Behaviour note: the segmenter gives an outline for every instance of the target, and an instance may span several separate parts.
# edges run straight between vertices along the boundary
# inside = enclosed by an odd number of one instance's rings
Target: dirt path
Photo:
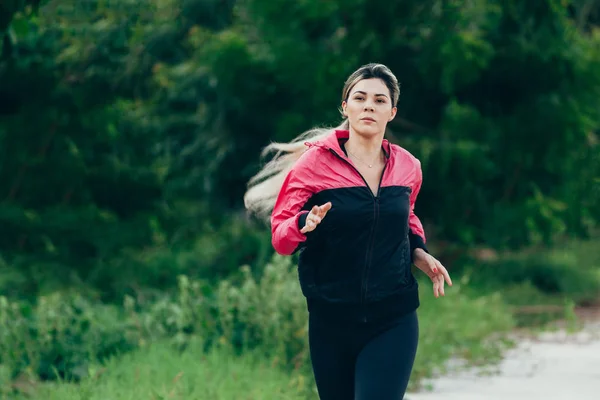
[[[411,393],[406,395],[405,400],[531,400],[535,399],[554,400],[600,400],[600,310],[595,310],[583,318],[584,328],[580,331],[569,335],[564,329],[540,334],[535,337],[519,337],[518,346],[507,353],[502,363],[497,368],[499,373],[488,376],[482,376],[475,371],[463,371],[438,378],[427,382],[434,388],[431,392]]]

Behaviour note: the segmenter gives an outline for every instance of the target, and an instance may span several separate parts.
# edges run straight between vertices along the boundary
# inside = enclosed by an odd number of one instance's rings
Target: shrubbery
[[[584,304],[598,300],[600,293],[600,249],[594,239],[585,241],[570,241],[562,243],[554,248],[535,248],[511,254],[505,254],[498,258],[483,262],[470,262],[461,272],[469,281],[471,286],[480,291],[502,290],[509,303],[519,305],[528,305],[571,302],[578,304]]]
[[[304,376],[306,384],[310,386],[311,378],[307,337],[307,310],[297,279],[296,267],[292,258],[275,255],[262,269],[253,271],[246,265],[217,284],[180,275],[177,280],[177,291],[150,296],[143,292],[138,296],[125,296],[122,304],[105,304],[75,291],[63,291],[40,297],[34,305],[0,297],[0,378],[9,381],[20,376],[28,376],[38,380],[65,379],[72,382],[87,378],[97,365],[136,349],[144,349],[156,342],[169,343],[174,351],[186,349],[191,342],[201,340],[206,351],[219,345],[239,355],[260,354],[274,366]],[[472,366],[497,361],[508,344],[504,334],[518,323],[546,322],[549,317],[542,318],[529,316],[517,318],[519,307],[540,304],[556,304],[562,306],[550,317],[564,316],[568,306],[593,298],[598,292],[600,255],[592,242],[575,242],[551,252],[532,251],[470,266],[453,275],[455,284],[444,298],[433,299],[430,281],[420,280],[422,306],[420,310],[421,340],[411,385],[418,385],[421,379],[444,370],[445,362],[451,357],[462,357]],[[5,381],[4,390],[10,387]]]
[[[9,301],[4,297],[0,297],[0,363],[8,376],[13,378],[20,374],[32,374],[42,379],[54,379],[58,377],[78,380],[87,375],[90,364],[98,360],[102,360],[117,353],[128,351],[134,348],[134,343],[127,339],[127,322],[121,318],[121,314],[116,307],[92,303],[79,294],[69,293],[56,293],[52,295],[40,297],[36,305],[32,307]]]
[[[207,350],[216,346],[228,348],[237,354],[261,354],[276,367],[305,376],[308,386],[311,381],[307,335],[307,311],[297,280],[296,269],[292,259],[276,255],[260,273],[253,274],[247,266],[243,266],[239,277],[224,280],[213,289],[204,282],[180,276],[176,293],[149,302],[125,296],[124,307],[108,306],[91,302],[81,295],[67,292],[41,298],[34,307],[28,308],[4,298],[0,299],[0,362],[6,376],[14,377],[23,374],[46,380],[61,379],[76,381],[86,377],[94,367],[112,357],[162,341],[172,344],[173,351],[185,349],[193,341],[201,340]],[[474,364],[496,359],[505,343],[499,339],[489,342],[484,339],[499,337],[513,326],[510,313],[498,295],[470,298],[463,293],[460,282],[448,290],[445,298],[433,299],[429,282],[423,282],[421,316],[422,336],[413,385],[421,378],[436,372],[450,356],[464,356]]]

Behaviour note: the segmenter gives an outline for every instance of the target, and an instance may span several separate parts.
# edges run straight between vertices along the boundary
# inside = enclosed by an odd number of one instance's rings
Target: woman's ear
[[[393,107],[391,111],[391,115],[389,119],[388,118],[388,122],[392,121],[395,117],[397,112],[397,107]]]
[[[342,101],[341,105],[342,109],[342,113],[344,117],[347,117],[346,110],[347,105],[346,101]]]

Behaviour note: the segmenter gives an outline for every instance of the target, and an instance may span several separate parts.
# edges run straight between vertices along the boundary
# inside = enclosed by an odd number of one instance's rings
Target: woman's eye
[[[363,101],[365,98],[362,96],[358,96],[353,98],[355,99],[353,100],[359,101]],[[384,99],[376,99],[376,102],[382,104],[386,103],[386,100]]]

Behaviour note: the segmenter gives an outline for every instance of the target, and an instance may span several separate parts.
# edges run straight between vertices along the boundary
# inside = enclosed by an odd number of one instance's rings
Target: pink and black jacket
[[[290,255],[299,252],[299,280],[310,311],[361,321],[387,316],[401,315],[419,307],[417,283],[411,271],[412,253],[415,248],[422,248],[427,251],[425,244],[426,240],[422,224],[414,212],[415,202],[422,183],[422,173],[419,160],[402,148],[384,139],[383,147],[386,157],[386,163],[376,196],[369,188],[366,182],[347,156],[342,144],[348,139],[349,131],[337,130],[321,142],[307,143],[309,147],[296,163],[285,179],[275,204],[271,219],[272,243],[278,254]],[[314,205],[321,205],[331,201],[332,207],[314,231],[304,234],[300,232],[309,211]]]

